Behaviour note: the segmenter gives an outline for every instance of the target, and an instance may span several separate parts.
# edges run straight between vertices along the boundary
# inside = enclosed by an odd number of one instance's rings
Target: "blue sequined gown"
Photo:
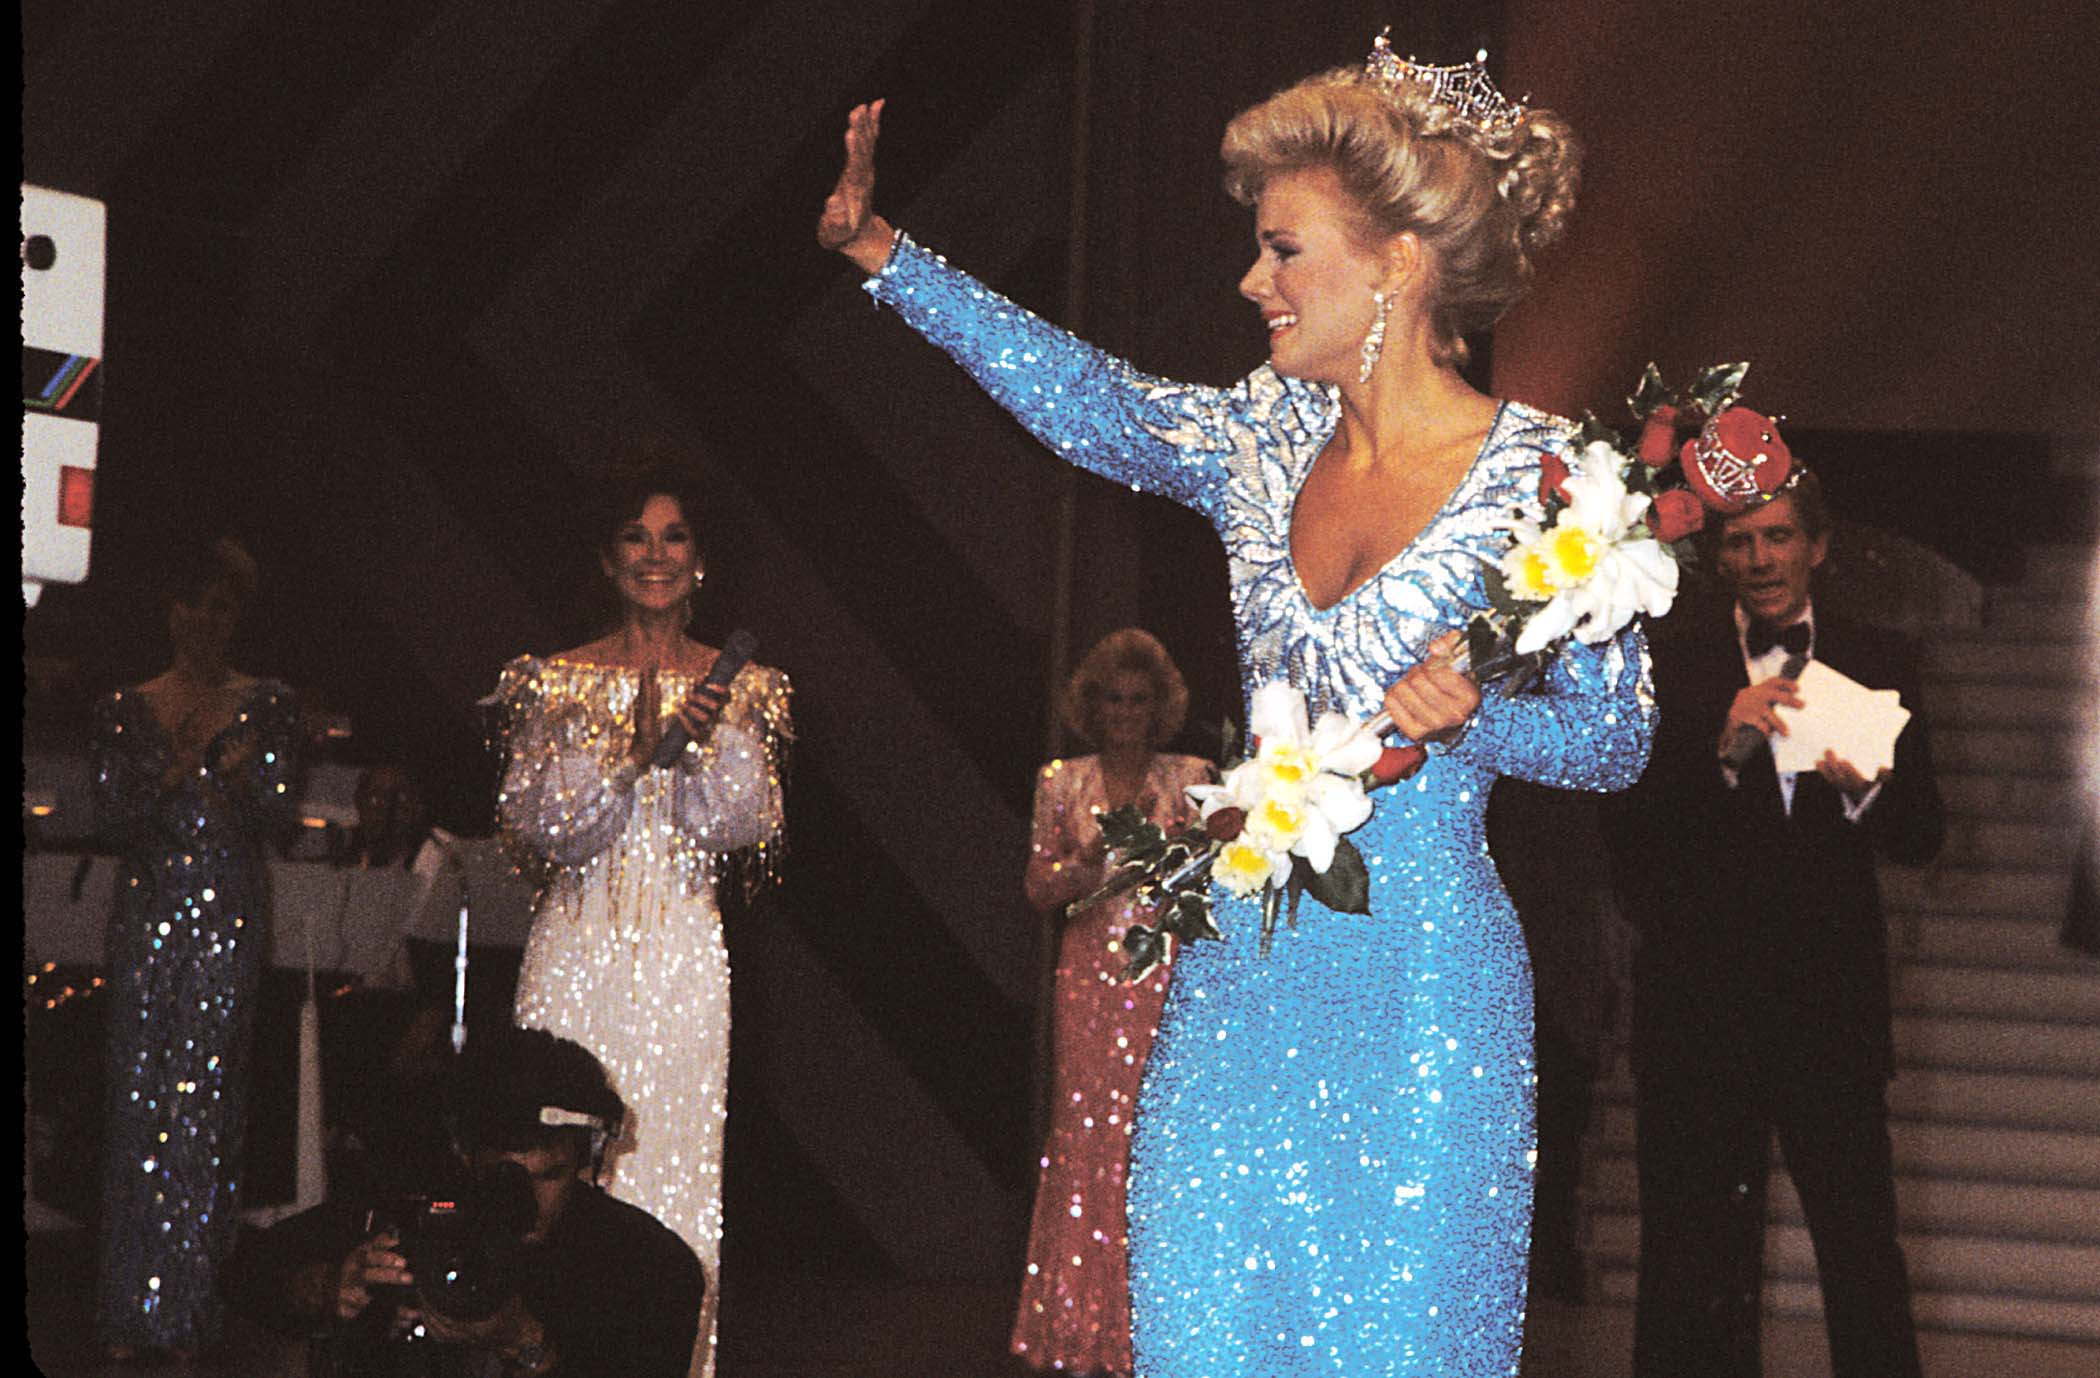
[[[222,1319],[214,1284],[234,1241],[253,1018],[269,942],[268,844],[296,807],[299,734],[297,703],[283,685],[259,679],[248,690],[235,717],[208,745],[201,770],[165,785],[171,744],[140,693],[116,692],[97,705],[93,745],[97,799],[105,841],[120,851],[117,896],[104,944],[110,989],[106,1069],[107,1133],[96,1322],[98,1340],[109,1345],[198,1348],[216,1340]]]
[[[1352,837],[1371,869],[1371,915],[1336,915],[1307,899],[1299,926],[1257,955],[1258,906],[1218,895],[1224,941],[1183,947],[1137,1108],[1128,1208],[1135,1364],[1141,1378],[1516,1374],[1521,1344],[1534,1154],[1532,976],[1520,928],[1484,845],[1483,814],[1492,780],[1503,773],[1566,788],[1623,789],[1642,772],[1655,719],[1642,637],[1632,628],[1613,641],[1561,655],[1541,692],[1508,699],[1491,688],[1463,740],[1379,799],[1375,817]],[[1227,549],[1245,692],[1281,676],[1305,691],[1312,706],[1368,719],[1432,639],[1487,605],[1481,574],[1508,541],[1496,528],[1514,506],[1536,509],[1541,454],[1568,447],[1566,422],[1505,402],[1470,471],[1413,543],[1373,579],[1326,610],[1312,606],[1292,567],[1287,530],[1295,491],[1338,423],[1334,389],[1280,377],[1267,365],[1227,390],[1150,378],[1019,309],[900,235],[895,254],[866,290],[963,365],[991,395],[1060,455],[1102,476],[1181,501],[1213,522]]]

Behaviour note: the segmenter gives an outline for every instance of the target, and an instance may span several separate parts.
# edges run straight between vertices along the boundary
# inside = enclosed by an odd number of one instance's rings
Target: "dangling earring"
[[[695,603],[704,583],[705,577],[705,569],[696,569],[693,574],[693,589],[684,602],[684,614],[683,627],[688,630],[692,627],[696,617]]]
[[[1359,372],[1359,382],[1369,382],[1381,354],[1385,338],[1388,315],[1391,307],[1391,299],[1383,289],[1373,293],[1374,319],[1361,345],[1361,364]]]

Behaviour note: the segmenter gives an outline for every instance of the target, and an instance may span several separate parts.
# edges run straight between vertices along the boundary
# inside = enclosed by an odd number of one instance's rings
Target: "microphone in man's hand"
[[[1746,764],[1758,746],[1765,742],[1765,734],[1748,725],[1739,725],[1732,734],[1727,744],[1720,752],[1720,759],[1732,769],[1739,770]],[[1810,658],[1805,654],[1794,653],[1789,655],[1780,670],[1779,677],[1797,681]]]
[[[698,694],[710,689],[726,692],[734,678],[755,654],[757,643],[755,636],[747,630],[739,629],[730,634],[706,676],[693,693]],[[675,764],[687,745],[696,740],[689,733],[682,719],[675,719],[662,737],[650,761],[652,768],[669,768]],[[711,717],[698,740],[703,746],[715,720]]]

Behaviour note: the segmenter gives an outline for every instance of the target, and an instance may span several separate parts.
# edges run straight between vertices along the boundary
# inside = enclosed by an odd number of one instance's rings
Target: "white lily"
[[[1678,565],[1642,520],[1650,502],[1648,495],[1629,493],[1621,473],[1621,457],[1605,443],[1594,442],[1584,451],[1581,468],[1562,485],[1568,501],[1552,528],[1542,532],[1530,522],[1512,524],[1521,542],[1504,563],[1506,575],[1521,569],[1524,577],[1510,581],[1522,597],[1527,590],[1555,590],[1544,606],[1526,621],[1514,650],[1528,655],[1570,634],[1588,643],[1602,642],[1619,632],[1638,611],[1658,615],[1669,609],[1678,586]]]
[[[1259,744],[1255,756],[1227,773],[1221,784],[1190,787],[1187,794],[1207,820],[1222,808],[1240,808],[1247,816],[1241,844],[1273,856],[1303,855],[1316,872],[1324,873],[1331,864],[1340,837],[1365,823],[1373,809],[1359,778],[1379,758],[1380,744],[1361,726],[1339,712],[1326,713],[1309,726],[1303,694],[1280,680],[1258,688],[1251,703],[1250,726]]]

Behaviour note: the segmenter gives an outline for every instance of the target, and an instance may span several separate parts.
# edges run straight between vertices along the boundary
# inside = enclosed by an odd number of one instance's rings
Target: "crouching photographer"
[[[314,1337],[309,1370],[317,1378],[542,1378],[612,1378],[682,1378],[691,1360],[706,1282],[695,1254],[670,1230],[640,1209],[609,1197],[594,1182],[607,1145],[618,1137],[625,1110],[597,1060],[579,1045],[539,1030],[498,1029],[474,1034],[452,1068],[444,1101],[458,1167],[408,1191],[374,1190],[366,1201],[329,1201],[274,1228],[243,1250],[234,1270],[235,1296],[262,1316],[302,1326]]]

